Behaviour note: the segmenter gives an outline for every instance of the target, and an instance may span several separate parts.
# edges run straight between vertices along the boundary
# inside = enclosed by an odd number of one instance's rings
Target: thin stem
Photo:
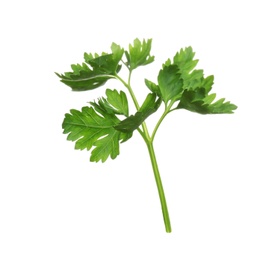
[[[129,73],[129,78],[128,83],[123,80],[120,76],[116,74],[115,77],[123,83],[128,90],[131,96],[135,106],[138,111],[140,107],[135,95],[130,85],[131,70]]]
[[[170,221],[169,214],[166,202],[165,195],[161,179],[155,154],[152,142],[148,142],[147,145],[150,157],[153,170],[156,183],[158,191],[161,204],[162,211],[165,227],[167,233],[171,233],[171,226]]]
[[[125,86],[128,90],[132,99],[137,110],[137,112],[140,108],[140,106],[134,93],[131,87],[130,80],[131,82],[131,75],[132,71],[130,69],[129,72],[128,83],[123,80],[120,76],[116,74],[115,77],[121,81]],[[150,136],[146,125],[144,121],[142,124],[143,131],[144,132],[140,131],[139,132],[145,141],[150,140]]]
[[[150,137],[147,126],[145,122],[142,123],[142,129],[139,128],[137,129],[146,143],[151,161],[152,166],[156,183],[160,200],[165,227],[167,233],[171,233],[171,227],[169,215],[167,206],[163,187],[160,175],[156,158],[153,146],[153,139],[160,124],[169,111],[170,107],[169,106],[165,108],[165,111],[157,123],[153,132],[152,137]],[[137,112],[140,108],[140,106],[133,91],[131,87],[130,80],[131,82],[131,70],[129,70],[129,73],[128,82],[125,82],[121,77],[116,74],[116,78],[120,80],[125,86],[128,90],[132,99],[137,110]]]
[[[158,121],[152,133],[151,139],[153,142],[156,133],[161,123],[165,117],[168,113],[167,109],[166,108],[164,112]]]
[[[166,115],[172,111],[171,108],[172,107],[174,102],[170,102],[168,106],[167,105],[166,103],[165,106],[165,110],[160,118],[157,123],[152,133],[151,139],[153,142],[156,133],[159,127]]]

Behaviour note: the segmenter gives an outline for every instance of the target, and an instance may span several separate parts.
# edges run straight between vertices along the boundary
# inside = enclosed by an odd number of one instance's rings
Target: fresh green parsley
[[[131,85],[131,77],[134,70],[141,66],[148,65],[154,61],[154,56],[150,55],[152,40],[150,39],[141,41],[135,38],[134,43],[129,45],[127,50],[112,42],[110,53],[95,54],[84,53],[84,63],[71,65],[72,71],[61,74],[56,73],[63,83],[70,87],[74,91],[83,91],[92,90],[105,85],[108,80],[116,80],[122,83],[124,92],[113,89],[106,89],[105,97],[100,98],[96,101],[90,102],[88,106],[84,106],[80,111],[73,109],[66,114],[62,125],[68,140],[75,142],[75,149],[86,149],[91,151],[90,162],[104,162],[109,158],[114,159],[120,154],[120,144],[131,139],[133,135],[133,131],[137,130],[147,146],[160,199],[166,232],[171,232],[171,225],[163,187],[153,145],[154,138],[161,123],[169,113],[180,109],[184,109],[201,114],[230,114],[238,107],[222,98],[214,102],[217,95],[211,92],[214,81],[214,76],[204,76],[203,70],[195,69],[198,62],[193,51],[192,46],[182,49],[172,58],[163,63],[155,82],[148,79],[144,81],[150,92],[145,98],[143,103],[139,104]],[[163,109],[163,112],[151,134],[149,132],[145,120],[159,109]],[[129,95],[136,109],[136,113],[130,115],[127,95]],[[125,81],[119,73],[123,66],[128,70],[128,77]]]

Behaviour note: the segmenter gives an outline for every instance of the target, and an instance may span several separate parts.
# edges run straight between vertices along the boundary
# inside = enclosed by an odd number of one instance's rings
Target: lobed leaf
[[[201,81],[203,77],[203,70],[196,70],[192,71],[198,62],[198,60],[194,60],[195,53],[193,52],[192,47],[188,47],[179,51],[181,52],[177,52],[173,59],[169,59],[163,64],[162,68],[159,72],[158,77],[158,85],[148,80],[144,80],[146,85],[153,93],[155,93],[160,96],[166,104],[170,101],[173,103],[181,98],[184,89],[191,89],[199,87]]]
[[[64,130],[63,134],[68,134],[67,140],[75,141],[75,149],[84,150],[82,149],[92,150],[90,160],[94,162],[100,161],[105,162],[110,157],[114,160],[119,154],[119,143],[126,141],[132,136],[132,133],[124,133],[117,130],[115,128],[120,122],[116,115],[116,110],[112,107],[107,99],[103,98],[96,102],[90,102],[91,106],[83,107],[81,111],[72,109],[65,116],[62,126]],[[114,92],[114,95],[121,95],[121,94]]]
[[[198,70],[194,69],[198,62],[198,60],[194,58],[195,54],[193,51],[192,47],[188,47],[177,52],[172,60],[168,59],[163,65],[163,69],[159,71],[158,80],[158,86],[148,82],[146,84],[153,92],[157,93],[159,88],[161,96],[166,104],[170,100],[173,102],[179,99],[179,105],[175,108],[179,109],[183,108],[193,112],[204,114],[225,113],[232,113],[237,107],[229,102],[225,102],[225,99],[221,99],[213,103],[216,96],[215,94],[209,94],[212,88],[214,81],[214,76],[209,76],[205,78],[203,70]]]
[[[137,38],[136,38],[133,43],[133,45],[130,44],[129,47],[129,52],[125,50],[125,54],[127,59],[127,66],[131,69],[129,70],[133,70],[140,66],[146,65],[154,61],[154,56],[152,56],[150,55],[152,39],[148,39],[147,41],[143,40],[142,42]]]
[[[198,62],[198,60],[194,60],[195,52],[194,54],[193,50],[191,46],[187,47],[185,49],[181,48],[179,52],[177,52],[173,59],[173,63],[171,64],[177,65],[182,75],[183,74],[188,74],[194,69]]]
[[[158,85],[151,81],[147,79],[145,79],[145,84],[148,88],[152,92],[156,94],[160,97],[161,97],[161,93]]]
[[[202,114],[221,114],[226,113],[228,114],[233,113],[233,110],[237,109],[237,106],[228,102],[223,102],[226,100],[223,98],[213,103],[211,102],[215,99],[216,95],[217,94],[213,94],[207,95],[206,90],[205,88],[199,88],[194,90],[185,90],[177,107],[177,109],[186,109],[192,112],[196,112]]]
[[[107,89],[106,92],[108,102],[116,109],[115,112],[117,114],[121,114],[127,116],[129,115],[128,101],[125,92],[121,91],[118,94],[117,90],[113,90]]]
[[[183,81],[181,78],[181,74],[179,73],[179,69],[177,65],[171,65],[167,66],[164,66],[162,70],[160,70],[158,77],[158,82],[161,95],[162,98],[166,104],[171,100],[175,101],[176,99],[180,97],[180,93],[182,92],[183,85]]]
[[[71,65],[72,72],[68,72],[61,74],[56,73],[57,76],[61,78],[61,82],[71,87],[75,91],[82,91],[91,90],[99,87],[103,85],[110,79],[115,78],[115,74],[120,71],[121,67],[119,63],[123,55],[124,51],[119,45],[113,43],[111,47],[112,52],[111,54],[103,53],[101,55],[95,54],[94,55],[86,53],[84,55],[85,63],[79,64],[75,64]]]
[[[128,117],[119,123],[115,128],[116,129],[122,132],[127,133],[131,133],[135,130],[152,114],[157,111],[161,103],[161,99],[156,97],[158,96],[154,93],[149,93],[146,98],[141,107],[135,114]]]

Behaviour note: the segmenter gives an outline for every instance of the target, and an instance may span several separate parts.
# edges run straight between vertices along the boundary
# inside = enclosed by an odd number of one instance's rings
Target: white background
[[[262,112],[262,21],[262,8],[259,1],[128,1],[10,1],[0,3],[0,71],[1,75],[0,110],[1,157],[0,172],[0,260],[37,259],[52,259],[132,260],[159,259],[172,260],[263,259],[263,219]],[[62,134],[61,124],[65,113],[72,108],[80,108],[90,101],[104,94],[105,87],[92,92],[74,93],[60,82],[54,71],[61,73],[70,70],[70,64],[83,62],[83,52],[97,52],[108,51],[113,41],[125,47],[136,38],[153,38],[152,54],[156,56],[155,63],[137,70],[132,83],[140,101],[148,93],[143,83],[144,76],[154,81],[163,61],[171,57],[181,48],[191,45],[200,61],[198,65],[208,75],[215,75],[214,92],[239,106],[233,115],[218,115],[204,116],[184,111],[178,111],[166,118],[156,136],[155,147],[168,203],[173,230],[171,234],[165,233],[158,196],[146,148],[139,135],[135,133],[133,139],[121,146],[121,155],[115,160],[103,163],[89,163],[89,152],[74,150],[74,143],[66,141],[66,136]],[[122,88],[119,83],[110,80],[107,87]],[[156,121],[154,115],[150,125]]]

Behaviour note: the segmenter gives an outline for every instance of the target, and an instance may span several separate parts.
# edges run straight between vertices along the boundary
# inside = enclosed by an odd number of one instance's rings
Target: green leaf
[[[146,98],[141,107],[135,114],[130,116],[119,123],[115,128],[116,129],[125,133],[131,133],[135,130],[152,114],[157,111],[161,103],[161,99],[156,97],[158,96],[154,93],[149,93]]]
[[[177,52],[172,61],[169,58],[163,65],[162,70],[160,70],[158,77],[158,85],[146,80],[145,81],[146,86],[154,93],[162,97],[166,104],[170,101],[173,103],[181,98],[182,93],[184,89],[193,89],[200,86],[203,78],[203,70],[193,70],[199,60],[194,60],[195,53],[193,52],[192,47],[188,47],[179,51],[181,52]]]
[[[177,66],[182,79],[183,79],[183,89],[195,89],[196,87],[200,87],[201,82],[204,77],[203,72],[203,70],[193,70],[196,66],[199,60],[195,59],[194,60],[195,53],[192,48],[191,46],[190,46],[183,49],[183,48],[178,52],[176,54],[173,58],[173,59],[172,63],[170,59],[162,66],[176,65]]]
[[[161,93],[158,85],[147,79],[145,79],[145,84],[149,89],[150,90],[154,93],[155,93],[160,97],[161,97]]]
[[[143,103],[138,111],[141,112],[151,113],[152,115],[152,112],[156,112],[160,105],[160,101],[156,95],[157,94],[152,93],[149,93],[146,97]]]
[[[189,74],[190,71],[194,69],[198,62],[198,60],[194,60],[195,53],[193,51],[192,47],[190,46],[184,49],[183,48],[179,51],[181,52],[177,52],[173,59],[173,64],[178,66],[179,70],[182,75]]]
[[[129,47],[129,52],[125,50],[125,54],[127,59],[127,66],[131,69],[129,70],[133,70],[140,66],[146,65],[154,61],[154,56],[152,56],[150,55],[152,39],[148,39],[147,41],[143,40],[142,43],[137,37],[134,41],[133,45],[130,44]]]
[[[89,54],[85,53],[84,56],[85,62],[98,71],[108,74],[114,74],[117,70],[117,73],[120,69],[120,67],[119,63],[123,55],[124,51],[120,46],[115,43],[112,43],[111,48],[112,52],[111,54],[103,53],[99,56],[98,54],[95,54],[94,59],[92,55],[93,54]]]
[[[90,160],[94,162],[100,161],[105,162],[109,156],[114,160],[119,154],[119,143],[127,140],[133,135],[130,133],[126,134],[119,131],[114,128],[120,121],[114,113],[114,109],[111,110],[109,104],[106,99],[100,99],[98,103],[92,102],[90,107],[83,107],[81,111],[75,110],[74,109],[70,110],[70,113],[66,114],[62,126],[64,130],[63,134],[68,134],[67,140],[76,141],[75,148],[81,150],[85,149],[89,150],[92,149]]]
[[[216,98],[216,94],[213,94],[207,95],[206,89],[203,87],[197,89],[193,90],[185,90],[183,94],[177,107],[177,109],[186,109],[192,112],[194,112],[202,114],[220,114],[224,113],[229,114],[233,113],[233,110],[237,109],[237,106],[228,102],[223,102],[226,100],[223,98],[219,100],[214,103],[211,102]]]
[[[223,98],[209,105],[208,110],[209,110],[209,114],[219,114],[226,113],[230,114],[232,113],[234,112],[232,111],[237,109],[237,106],[229,102],[230,101],[224,102],[226,98]]]
[[[209,93],[212,88],[212,86],[214,83],[214,77],[215,76],[211,75],[209,76],[205,78],[204,77],[201,85],[204,89],[205,87],[206,93]]]
[[[183,88],[183,80],[181,79],[181,75],[179,71],[179,69],[177,65],[171,65],[167,66],[164,66],[162,70],[160,70],[158,77],[158,81],[159,87],[161,94],[161,96],[166,104],[167,104],[169,100],[176,101],[179,97],[180,99],[180,93],[182,92]]]
[[[61,82],[71,87],[75,91],[82,91],[91,90],[99,87],[103,85],[110,79],[115,78],[115,74],[121,69],[121,65],[119,63],[123,55],[124,51],[119,45],[113,43],[111,47],[112,52],[111,54],[103,53],[101,55],[95,54],[94,55],[86,53],[84,55],[85,63],[80,64],[76,64],[71,65],[72,72],[68,72],[61,74],[56,73],[57,76],[61,78]]]
[[[113,42],[111,46],[112,56],[113,61],[114,59],[116,66],[122,58],[124,51],[124,49],[119,45]]]
[[[183,82],[182,91],[180,92],[178,88],[178,93],[176,99],[180,101],[177,107],[177,109],[183,108],[193,112],[196,112],[202,114],[228,113],[232,113],[237,107],[229,102],[224,102],[225,99],[221,99],[212,104],[216,96],[215,94],[209,94],[212,88],[214,81],[214,76],[209,76],[205,78],[204,75],[203,70],[198,70],[194,69],[198,62],[198,60],[194,58],[195,54],[193,51],[192,47],[188,47],[177,52],[172,61],[169,58],[163,65],[163,70],[159,74],[158,80],[160,89],[165,102],[167,102],[172,96],[176,96],[175,88],[170,85],[166,83],[164,84],[165,88],[163,88],[159,81],[159,76],[164,82],[169,81],[168,75],[174,75],[169,73],[167,68],[175,65],[178,69],[178,74]],[[172,94],[171,90],[174,90],[175,93]],[[166,68],[167,73],[163,73]],[[170,88],[166,86],[171,86]]]
[[[107,89],[106,92],[108,102],[115,108],[115,113],[117,114],[121,114],[127,116],[129,115],[128,101],[125,92],[121,91],[120,92],[119,94],[117,90],[113,90]]]
[[[180,77],[183,79],[183,88],[185,89],[192,90],[201,86],[202,82],[204,78],[203,70],[194,70],[189,74],[184,74]]]

